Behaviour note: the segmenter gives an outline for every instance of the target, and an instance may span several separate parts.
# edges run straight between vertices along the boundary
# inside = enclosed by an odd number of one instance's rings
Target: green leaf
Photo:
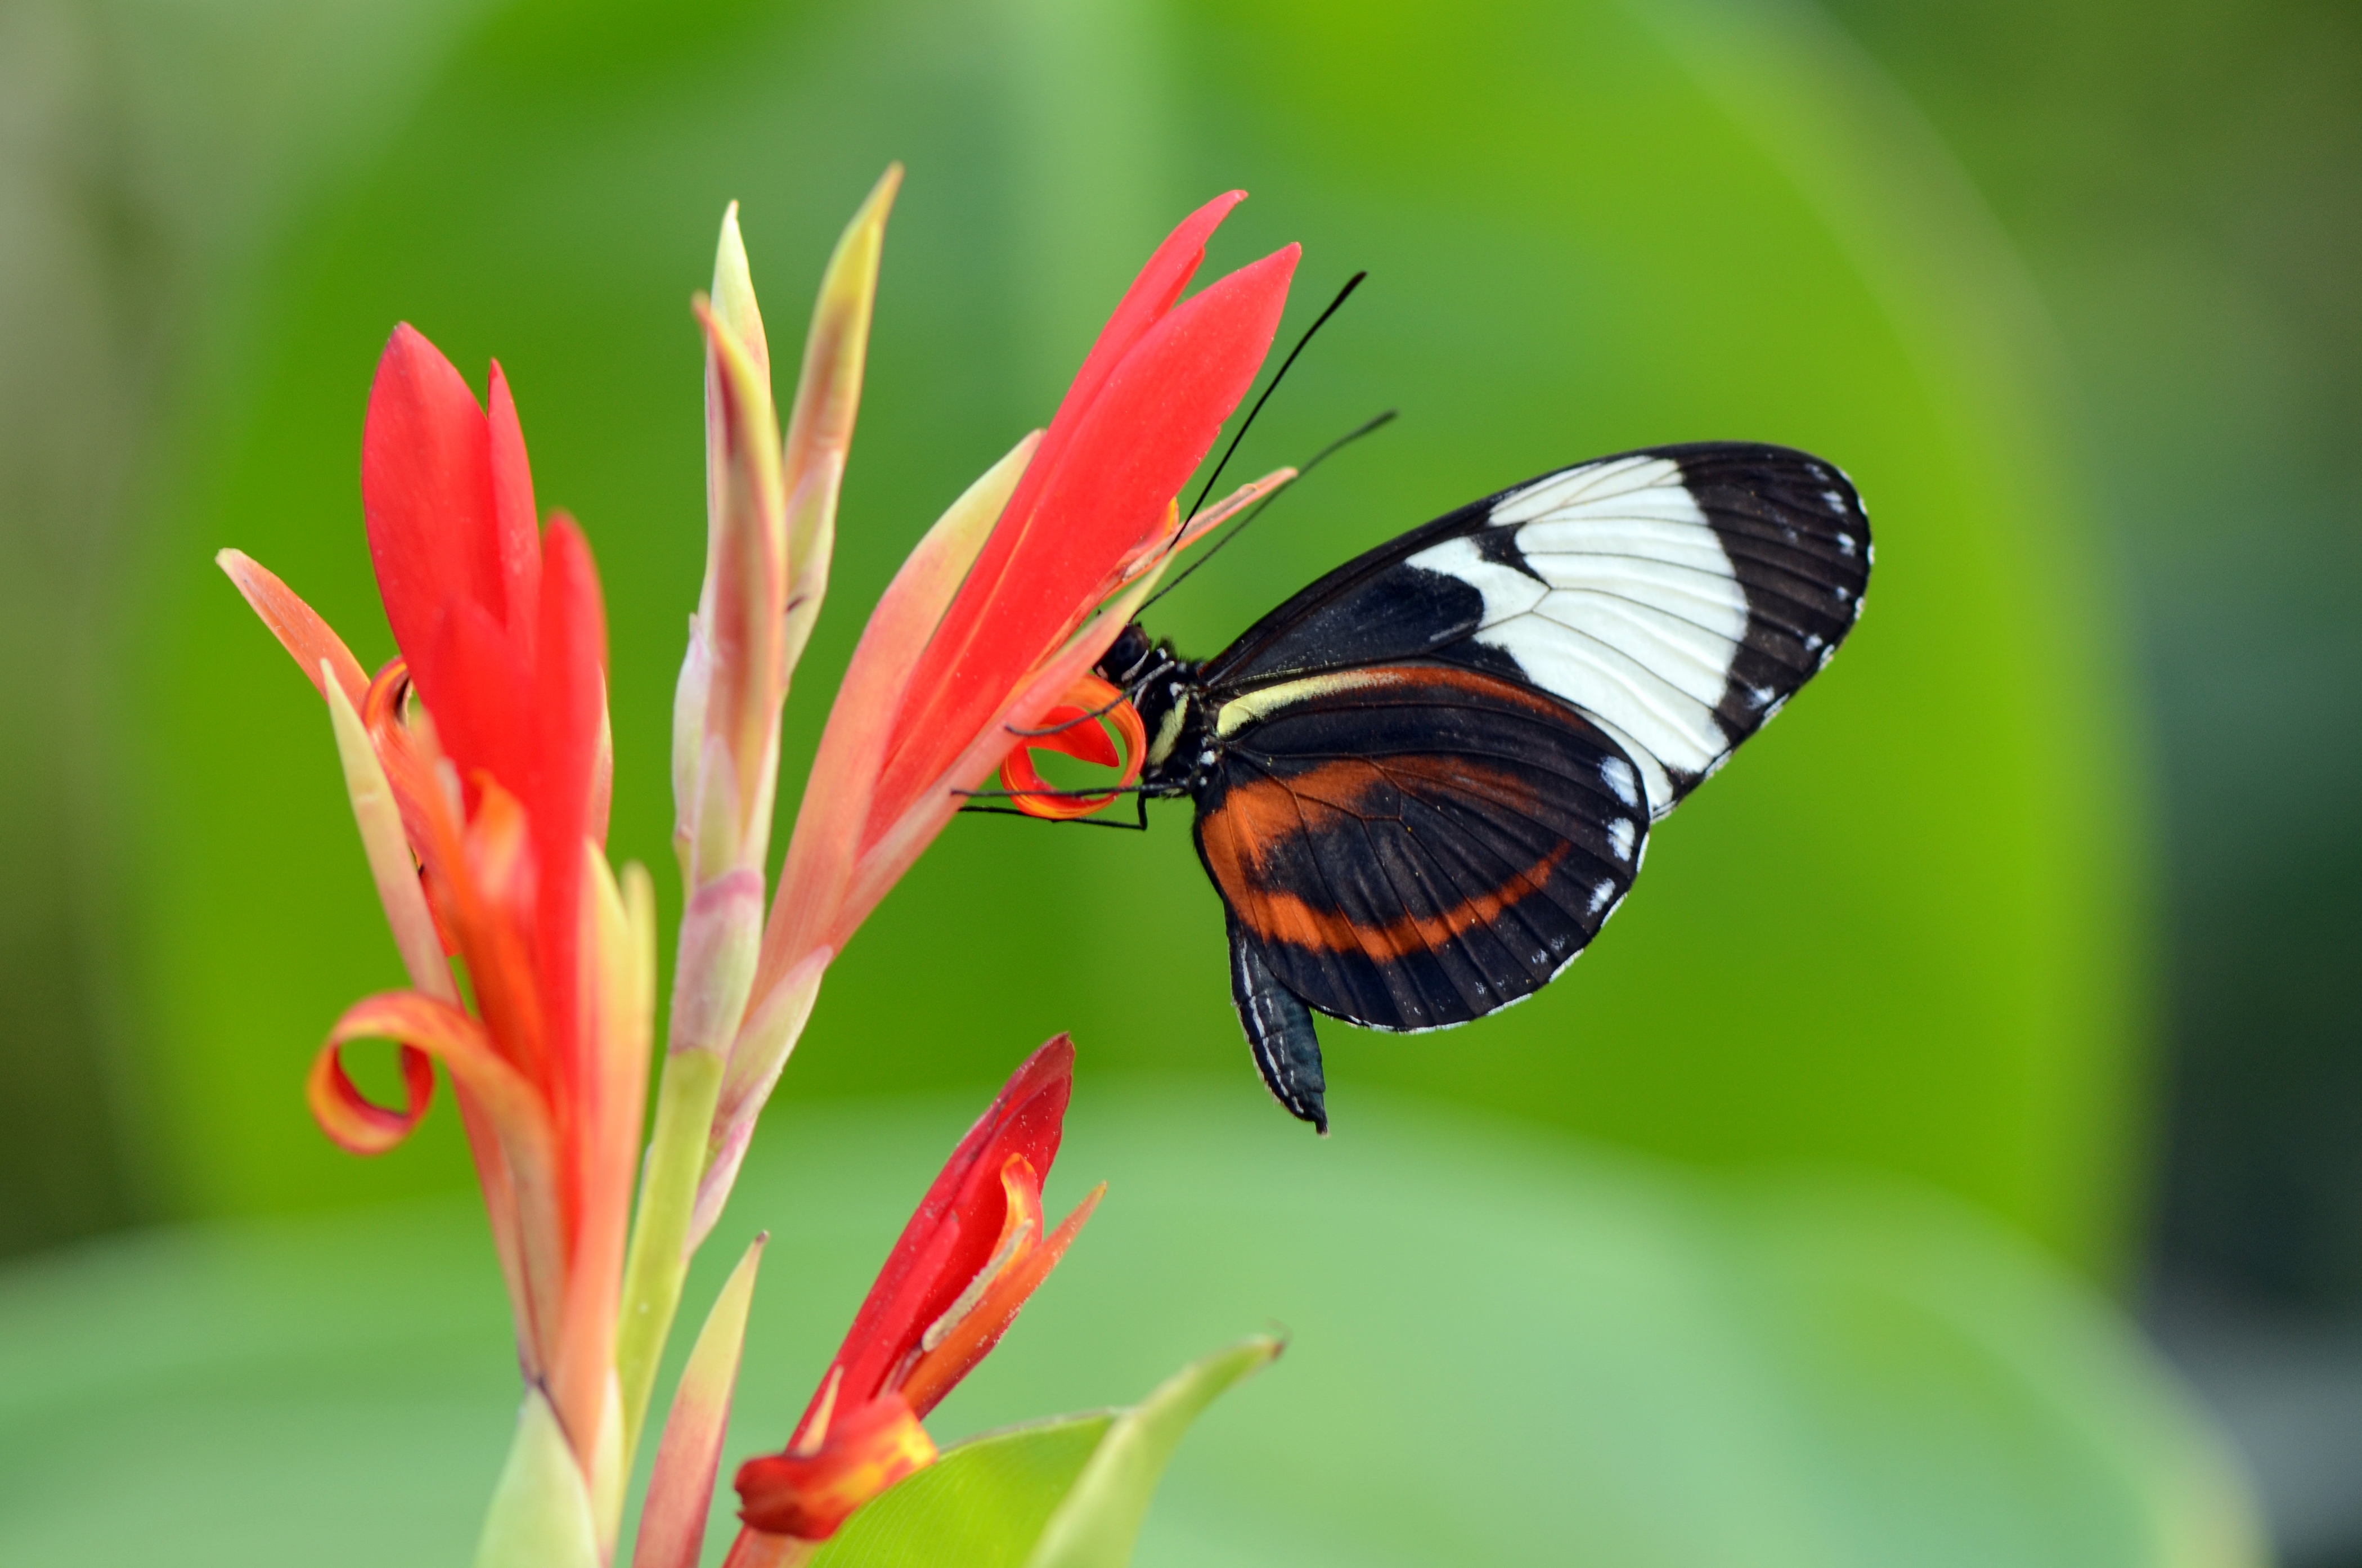
[[[1110,1411],[1054,1419],[979,1437],[946,1451],[936,1464],[918,1472],[864,1508],[812,1559],[811,1568],[914,1568],[953,1561],[973,1568],[1021,1568],[1059,1503],[1086,1468],[1116,1418]]]
[[[1278,1354],[1283,1343],[1271,1336],[1256,1336],[1193,1362],[1130,1409],[1061,1418],[988,1434],[949,1449],[936,1464],[915,1474],[858,1513],[813,1560],[812,1568],[922,1568],[955,1562],[967,1568],[1120,1568],[1126,1563],[1157,1485],[1185,1431],[1215,1397]]]
[[[1115,1422],[1051,1518],[1028,1562],[1028,1568],[1120,1568],[1127,1562],[1158,1483],[1183,1435],[1202,1411],[1226,1389],[1278,1356],[1285,1342],[1272,1336],[1256,1336],[1191,1364]]]

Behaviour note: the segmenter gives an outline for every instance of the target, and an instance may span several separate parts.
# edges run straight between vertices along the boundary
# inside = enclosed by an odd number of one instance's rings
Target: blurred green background
[[[1132,1162],[1153,1254],[1155,1214],[1185,1210],[1193,1127],[1229,1180],[1334,1196],[1266,1243],[1296,1260],[1264,1277],[1202,1236],[1186,1283],[1148,1291],[1142,1264],[1078,1275],[1131,1328],[1064,1331],[1100,1382],[1011,1381],[976,1421],[1143,1391],[1206,1336],[1290,1320],[1308,1336],[1255,1397],[1319,1386],[1320,1291],[1420,1238],[1389,1229],[1385,1173],[1577,1260],[1599,1227],[1716,1236],[1693,1330],[1586,1342],[1511,1269],[1451,1304],[1371,1303],[1368,1361],[1393,1367],[1482,1331],[1698,1378],[1680,1415],[1584,1383],[1510,1423],[1592,1453],[1566,1434],[1748,1430],[1733,1389],[1808,1428],[1819,1478],[1765,1461],[1782,1441],[1671,1450],[1682,1463],[1631,1463],[1635,1516],[1678,1515],[1694,1490],[1763,1561],[1898,1560],[1875,1520],[1909,1518],[1968,1561],[2049,1560],[2031,1534],[1980,1552],[1915,1505],[2041,1490],[1962,1456],[2014,1456],[2072,1430],[2106,1461],[2044,1541],[2081,1540],[2062,1561],[2226,1561],[2181,1540],[2163,1496],[2188,1452],[2143,1457],[2144,1399],[2179,1409],[2123,1315],[2135,1312],[2226,1424],[2292,1563],[2362,1562],[2362,543],[2354,525],[2362,28],[2349,9],[2291,3],[1456,6],[893,0],[693,11],[609,1],[0,0],[0,1320],[36,1345],[59,1324],[172,1301],[227,1247],[334,1272],[326,1219],[468,1234],[454,1124],[384,1161],[337,1154],[302,1108],[299,1076],[326,1024],[352,996],[397,982],[315,699],[209,566],[223,545],[248,549],[305,593],[372,664],[392,650],[375,607],[354,484],[370,366],[393,321],[407,319],[472,378],[497,354],[515,386],[545,506],[584,523],[610,594],[618,807],[612,848],[668,879],[668,703],[701,560],[700,348],[687,309],[725,202],[744,221],[776,344],[793,344],[829,242],[889,158],[911,171],[893,223],[831,603],[789,710],[786,778],[799,779],[862,612],[934,513],[1025,427],[1043,421],[1106,309],[1147,248],[1213,192],[1253,199],[1220,237],[1215,267],[1306,246],[1292,324],[1358,267],[1373,281],[1324,336],[1247,439],[1245,472],[1304,455],[1384,406],[1405,416],[1325,469],[1152,624],[1205,652],[1290,588],[1416,521],[1533,472],[1595,452],[1744,436],[1808,447],[1841,463],[1880,532],[1871,609],[1845,658],[1668,826],[1633,901],[1588,957],[1533,1005],[1434,1038],[1330,1030],[1333,1147],[1300,1148],[1253,1082],[1228,1010],[1217,905],[1187,846],[1184,812],[1144,839],[998,820],[958,822],[870,922],[833,972],[782,1093],[787,1113],[824,1139],[833,1113],[922,1151],[1053,1030],[1076,1034],[1078,1143]],[[1946,1384],[1849,1309],[1805,1313],[1837,1358],[1759,1342],[1783,1292],[1749,1259],[1770,1249],[1834,1300],[1878,1259],[1942,1254],[1924,1291],[2024,1353],[2011,1374]],[[1242,1560],[1222,1468],[1252,1469],[1252,1410],[1177,1477],[1164,1562]],[[2108,1342],[2105,1377],[2047,1410],[2028,1346]],[[1356,1430],[1460,1430],[1469,1405],[1448,1386],[1351,1419]],[[807,1377],[842,1310],[780,1293],[804,1360],[776,1363],[782,1389]],[[1601,1524],[1582,1561],[1725,1561]],[[1473,1561],[1535,1561],[1535,1535],[1473,1543],[1449,1509],[1399,1539],[1461,1542]],[[461,1250],[446,1290],[499,1316],[483,1260]],[[1650,1318],[1650,1270],[1606,1271],[1606,1297]],[[1893,1462],[1846,1430],[1952,1432]],[[501,1426],[459,1399],[451,1419],[496,1454]],[[1095,1094],[1134,1136],[1087,1143]],[[1497,1511],[1571,1484],[1538,1474]]]

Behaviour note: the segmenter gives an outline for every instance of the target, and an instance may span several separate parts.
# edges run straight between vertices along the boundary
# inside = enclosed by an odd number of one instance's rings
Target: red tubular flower
[[[1244,193],[1232,191],[1193,213],[1157,249],[1116,309],[1044,434],[1027,438],[955,504],[912,554],[871,615],[828,719],[781,874],[745,1021],[732,1047],[698,1209],[701,1229],[718,1213],[758,1111],[810,1009],[821,970],[960,805],[964,792],[987,782],[1021,736],[1074,694],[1175,549],[1292,475],[1284,469],[1182,525],[1175,499],[1257,373],[1279,320],[1299,249],[1292,244],[1180,300],[1212,232]]]
[[[221,564],[329,701],[378,886],[416,990],[364,999],[338,1020],[311,1074],[311,1108],[327,1135],[355,1153],[376,1154],[401,1141],[425,1114],[436,1057],[452,1076],[514,1310],[525,1375],[543,1389],[587,1477],[613,1409],[614,1312],[645,1085],[648,1004],[641,878],[619,890],[602,856],[611,775],[602,602],[587,543],[563,514],[539,529],[522,433],[504,375],[492,366],[489,413],[425,337],[403,325],[386,347],[373,384],[363,441],[362,491],[372,560],[400,654],[370,681],[327,625],[267,570],[233,550]],[[364,1036],[400,1042],[408,1098],[400,1110],[369,1103],[344,1071],[341,1046]],[[465,962],[474,1010],[464,1008],[445,953]]]
[[[870,830],[883,832],[916,795],[936,783],[976,735],[992,726],[1020,680],[1056,650],[1109,592],[1137,551],[1167,539],[1174,502],[1251,383],[1269,348],[1299,252],[1294,245],[1219,281],[1176,307],[1212,233],[1245,193],[1233,191],[1206,204],[1175,230],[1135,280],[1091,350],[1007,505],[905,686],[891,751],[870,809]]]
[[[789,1542],[825,1540],[855,1508],[936,1455],[920,1421],[993,1347],[1087,1220],[1104,1188],[1095,1189],[1054,1232],[1044,1235],[1041,1187],[1056,1155],[1071,1086],[1073,1047],[1062,1034],[1033,1053],[958,1145],[902,1232],[785,1452],[747,1461],[735,1478],[746,1529],[730,1560],[734,1566],[777,1562]]]

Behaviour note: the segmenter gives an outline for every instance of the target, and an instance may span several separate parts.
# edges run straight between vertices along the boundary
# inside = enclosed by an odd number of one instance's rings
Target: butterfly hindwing
[[[1716,767],[1830,657],[1859,615],[1871,562],[1870,529],[1854,490],[1839,470],[1804,452],[1760,444],[1711,443],[1646,449],[1563,469],[1447,514],[1337,569],[1276,609],[1204,668],[1209,686],[1238,690],[1333,669],[1407,659],[1447,661],[1527,683],[1584,711],[1638,766],[1652,815],[1661,816]]]
[[[1287,1112],[1326,1132],[1325,1077],[1316,1029],[1306,1003],[1273,976],[1258,944],[1232,913],[1227,916],[1233,997],[1258,1071],[1275,1099]]]
[[[1224,704],[1215,718],[1223,744],[1218,773],[1198,794],[1198,852],[1253,955],[1281,985],[1315,1009],[1375,1028],[1418,1031],[1462,1022],[1532,994],[1584,947],[1628,889],[1643,851],[1649,818],[1634,765],[1610,738],[1561,703],[1497,677],[1444,665],[1387,665],[1258,688]]]

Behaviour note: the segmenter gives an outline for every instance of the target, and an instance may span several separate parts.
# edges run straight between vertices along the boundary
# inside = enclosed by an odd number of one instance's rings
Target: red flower
[[[329,701],[380,891],[416,989],[358,1002],[333,1028],[308,1085],[313,1113],[329,1136],[356,1154],[381,1153],[404,1138],[425,1114],[436,1057],[451,1073],[514,1310],[524,1372],[546,1394],[587,1477],[613,1408],[614,1314],[645,1087],[648,1003],[640,909],[629,910],[602,857],[611,775],[602,602],[587,543],[563,514],[538,529],[525,451],[506,380],[493,365],[489,414],[434,347],[406,325],[397,328],[379,364],[363,438],[362,492],[373,563],[400,654],[370,680],[334,632],[277,579],[237,551],[222,552],[223,567]],[[400,1109],[370,1103],[344,1071],[340,1047],[364,1036],[400,1041],[407,1097]],[[475,1010],[464,1008],[445,954],[464,961]]]
[[[1244,193],[1233,191],[1206,204],[1168,236],[1131,286],[1076,378],[1045,434],[1029,437],[960,498],[913,552],[872,613],[831,712],[786,856],[745,1022],[731,1052],[699,1214],[702,1225],[717,1214],[758,1112],[811,1005],[821,971],[975,788],[988,781],[1021,737],[1071,698],[1175,549],[1291,475],[1284,469],[1182,525],[1175,499],[1257,373],[1277,326],[1299,249],[1292,244],[1180,300],[1212,232]],[[1092,755],[1096,725],[1077,725],[1067,741],[1034,744]]]
[[[918,1422],[990,1351],[1071,1242],[1105,1189],[1094,1189],[1055,1231],[1044,1236],[1041,1186],[1056,1155],[1071,1086],[1073,1047],[1063,1034],[1040,1048],[1014,1075],[954,1152],[900,1238],[784,1452],[746,1461],[735,1478],[746,1529],[732,1557],[734,1565],[775,1560],[782,1536],[807,1542],[825,1540],[863,1503],[935,1458],[935,1448]]]

